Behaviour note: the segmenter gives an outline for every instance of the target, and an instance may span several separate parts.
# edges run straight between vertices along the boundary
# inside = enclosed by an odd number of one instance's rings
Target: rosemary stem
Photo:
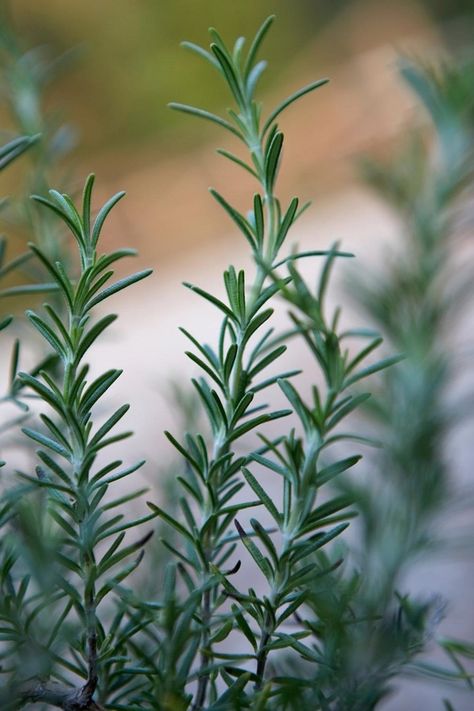
[[[203,594],[201,609],[201,619],[203,628],[200,651],[200,662],[198,674],[198,682],[195,699],[192,706],[192,711],[199,711],[203,708],[206,698],[209,679],[209,674],[203,671],[209,664],[209,658],[213,655],[210,646],[210,625],[212,617],[211,605],[212,591],[207,589]],[[244,333],[242,329],[239,335],[239,343],[234,366],[234,376],[226,406],[227,413],[230,420],[238,399],[238,394],[241,389],[245,349],[243,338]],[[206,579],[209,573],[209,565],[213,560],[219,539],[216,534],[216,528],[214,524],[206,535],[207,541],[205,548],[206,557],[204,573]],[[254,281],[251,289],[249,306],[251,310],[261,293],[266,275],[262,267],[258,264]],[[221,483],[218,476],[214,483],[208,482],[207,495],[204,506],[207,511],[211,510],[218,498]],[[216,460],[231,450],[228,438],[224,443],[216,436],[212,444],[212,460]],[[206,516],[203,521],[206,523]]]
[[[203,631],[200,658],[200,672],[208,665],[208,660],[207,651],[209,647],[210,636],[209,632],[210,628],[209,626],[211,615],[211,590],[206,590],[203,595],[202,614]],[[192,707],[192,711],[197,711],[203,708],[206,698],[207,689],[209,678],[209,674],[200,673],[199,676],[195,700]]]
[[[210,625],[212,616],[211,605],[212,590],[206,590],[203,594],[203,599],[201,609],[201,617],[203,628],[201,643],[199,679],[192,711],[200,711],[205,703],[209,679],[209,673],[205,673],[204,669],[208,666],[212,651],[209,647],[210,639]],[[230,420],[242,389],[242,378],[244,370],[245,345],[244,340],[246,324],[242,324],[238,336],[238,348],[234,365],[232,382],[226,404],[226,410]],[[266,207],[268,229],[266,241],[267,245],[266,255],[271,261],[274,257],[275,221],[274,216],[274,198],[266,193],[265,203]],[[266,277],[266,272],[261,264],[257,264],[254,280],[250,290],[247,313],[252,313],[256,303],[262,292]],[[216,535],[216,529],[213,525],[207,537],[205,577],[209,572],[209,564],[214,557],[216,546],[219,541]],[[212,457],[214,461],[230,451],[229,437],[224,444],[215,437],[212,447]],[[207,510],[211,509],[218,496],[221,483],[217,477],[216,483],[211,485],[212,491],[208,489],[205,506]],[[263,655],[261,663],[265,668],[266,653],[263,652],[266,642],[261,645]]]
[[[272,634],[272,630],[267,628],[271,622],[269,613],[265,614],[265,625],[260,639],[256,657],[257,664],[256,673],[255,690],[261,689],[263,683],[268,656],[268,651],[266,648],[271,639]]]

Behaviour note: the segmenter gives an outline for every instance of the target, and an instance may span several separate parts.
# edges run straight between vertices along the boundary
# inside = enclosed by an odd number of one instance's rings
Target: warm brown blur
[[[381,149],[403,128],[413,99],[399,81],[396,64],[400,52],[419,55],[444,53],[447,45],[462,41],[467,25],[456,22],[456,3],[407,0],[380,3],[376,0],[330,3],[306,0],[252,3],[246,0],[233,9],[226,3],[207,0],[198,5],[189,1],[165,3],[109,0],[66,3],[55,0],[10,2],[13,23],[29,45],[49,43],[53,55],[76,47],[76,51],[48,91],[48,104],[79,132],[72,173],[79,185],[85,173],[95,170],[103,193],[126,188],[129,197],[115,218],[116,240],[135,243],[143,262],[164,266],[165,262],[188,250],[220,238],[228,227],[225,217],[206,194],[207,185],[214,185],[243,202],[251,184],[212,150],[217,146],[230,147],[227,138],[205,122],[194,121],[165,108],[171,99],[223,111],[228,100],[212,70],[178,45],[182,38],[206,44],[207,26],[215,24],[227,39],[238,33],[250,36],[262,18],[274,11],[278,17],[262,53],[271,61],[262,81],[262,93],[269,105],[301,85],[322,76],[329,76],[332,84],[310,96],[284,116],[283,125],[286,134],[285,165],[281,187],[284,196],[291,191],[317,200],[354,182],[353,158],[368,150]]]

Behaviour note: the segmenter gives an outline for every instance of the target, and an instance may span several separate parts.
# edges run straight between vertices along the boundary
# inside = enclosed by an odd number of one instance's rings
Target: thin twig
[[[24,704],[42,702],[63,710],[64,711],[105,711],[105,708],[95,702],[88,682],[83,686],[79,688],[73,688],[64,686],[53,681],[46,681],[35,678],[20,686],[17,690],[13,692],[13,696],[20,702]],[[2,698],[3,694],[0,697],[2,704],[11,702],[11,693],[8,698]]]

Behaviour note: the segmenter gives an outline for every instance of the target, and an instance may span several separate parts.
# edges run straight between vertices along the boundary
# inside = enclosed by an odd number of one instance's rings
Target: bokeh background
[[[183,38],[205,45],[208,25],[216,26],[229,41],[239,34],[249,37],[268,14],[278,15],[262,54],[270,62],[259,89],[268,106],[309,81],[328,75],[332,82],[290,109],[282,121],[286,142],[280,194],[315,200],[293,238],[304,248],[326,248],[336,239],[356,253],[361,269],[381,263],[387,247],[399,241],[399,225],[395,216],[362,184],[355,164],[362,155],[388,156],[395,149],[407,126],[427,120],[398,74],[399,57],[403,55],[433,60],[455,56],[471,42],[474,19],[473,0],[240,0],[237,4],[220,0],[40,0],[12,0],[1,5],[20,50],[41,46],[37,60],[60,57],[56,70],[41,95],[41,112],[62,129],[64,155],[49,167],[50,180],[74,193],[91,170],[97,174],[97,201],[125,188],[127,196],[111,219],[105,238],[109,246],[133,246],[140,252],[133,267],[153,266],[154,276],[115,300],[120,323],[97,350],[97,367],[111,362],[125,371],[113,397],[131,402],[130,424],[138,433],[126,453],[148,458],[147,480],[160,496],[160,475],[172,455],[160,432],[181,425],[170,392],[177,383],[186,394],[186,382],[193,369],[182,354],[186,344],[177,326],[189,327],[204,340],[214,340],[216,316],[180,285],[187,280],[220,291],[220,276],[230,261],[237,266],[250,264],[245,246],[206,190],[211,184],[245,208],[252,185],[239,171],[214,153],[217,146],[232,149],[232,142],[211,125],[170,111],[166,103],[177,100],[222,113],[229,97],[208,66],[178,46]],[[474,635],[474,624],[468,592],[474,582],[472,560],[438,565],[429,585],[450,600],[450,632]],[[470,481],[472,425],[457,430],[449,452],[459,481]],[[434,708],[440,692],[418,684],[407,688],[387,709]],[[24,188],[25,166],[18,165],[10,172],[8,192],[19,195]],[[334,293],[350,314],[352,305],[345,294],[343,274]],[[27,236],[22,226],[9,226],[17,250]],[[15,128],[8,106],[0,108],[2,128]],[[28,130],[42,130],[41,118],[27,112],[33,122]],[[307,362],[303,351],[291,355],[295,365]],[[462,696],[455,709],[473,708]],[[21,101],[33,100],[24,86]]]

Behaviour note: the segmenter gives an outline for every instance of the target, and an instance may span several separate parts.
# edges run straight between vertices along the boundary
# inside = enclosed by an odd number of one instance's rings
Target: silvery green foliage
[[[338,440],[353,438],[339,426],[369,395],[352,395],[352,388],[373,373],[397,362],[397,357],[365,365],[364,360],[381,342],[370,333],[339,329],[339,310],[328,317],[325,301],[330,272],[336,258],[351,256],[334,246],[328,250],[284,254],[285,239],[301,212],[296,196],[284,207],[274,194],[284,138],[277,121],[281,113],[302,96],[324,85],[326,80],[317,81],[292,94],[263,119],[261,106],[254,97],[258,79],[267,64],[256,59],[259,47],[272,21],[271,17],[262,26],[246,54],[242,37],[230,51],[216,31],[212,29],[210,52],[189,42],[185,46],[205,59],[224,80],[236,105],[225,118],[185,104],[171,104],[175,109],[209,120],[236,136],[248,153],[244,158],[222,149],[218,152],[254,176],[258,187],[246,216],[214,189],[210,191],[249,244],[256,268],[251,276],[231,265],[224,274],[225,301],[194,284],[185,285],[221,312],[222,323],[215,347],[202,344],[197,336],[182,329],[194,348],[186,354],[199,366],[203,375],[193,382],[213,432],[208,442],[199,434],[188,434],[183,441],[168,432],[168,437],[186,461],[186,474],[179,478],[183,490],[181,519],[171,518],[165,510],[155,509],[180,535],[182,544],[173,546],[182,582],[189,596],[188,651],[183,662],[188,675],[159,680],[153,708],[164,708],[163,682],[167,681],[183,708],[283,708],[286,684],[268,673],[271,658],[288,649],[308,664],[308,676],[323,660],[306,618],[311,611],[305,604],[312,581],[328,574],[341,563],[329,555],[327,565],[318,567],[313,556],[343,532],[353,514],[348,497],[331,497],[326,483],[358,462],[358,454],[328,463],[320,455]],[[286,338],[275,335],[270,325],[273,313],[272,300],[279,297],[288,303],[293,326],[291,334],[303,337],[321,371],[325,387],[312,386],[309,402],[290,382],[299,371],[274,373],[273,367],[286,350]],[[232,580],[246,554],[255,562],[267,592],[238,588]],[[296,269],[299,258],[323,258],[322,270],[315,292]],[[294,414],[298,424],[276,438],[265,434],[264,425]],[[272,411],[261,398],[271,387],[280,387],[288,403],[288,409]],[[351,339],[369,336],[369,344],[351,356],[345,344]],[[234,655],[224,643],[238,632],[243,639],[242,652]],[[270,475],[280,482],[280,495],[276,500],[267,493],[265,483]],[[240,438],[255,431],[261,443],[255,448]],[[248,527],[240,521],[246,509],[256,509]],[[240,492],[247,492],[247,500],[235,499]],[[195,689],[185,687],[188,680],[195,680]],[[287,626],[297,618],[297,631]],[[330,496],[321,502],[322,489]]]
[[[421,674],[451,682],[458,674],[470,691],[472,684],[467,667],[473,656],[473,644],[440,636],[437,626],[450,607],[432,592],[432,584],[427,582],[425,596],[409,597],[404,590],[407,572],[416,570],[420,559],[455,549],[455,523],[460,510],[454,474],[445,454],[451,430],[472,414],[472,392],[453,402],[450,396],[460,354],[455,352],[453,327],[471,297],[472,264],[455,265],[456,252],[469,228],[469,202],[473,187],[474,107],[472,60],[433,67],[404,59],[400,71],[430,121],[414,127],[403,136],[401,148],[388,164],[364,160],[363,171],[371,186],[386,200],[401,224],[402,247],[389,254],[378,273],[355,274],[352,294],[363,308],[365,315],[381,330],[391,347],[406,354],[400,366],[385,371],[375,392],[364,408],[372,430],[385,444],[373,458],[374,475],[365,482],[346,481],[344,491],[355,498],[362,534],[357,547],[358,578],[346,594],[333,597],[334,622],[341,633],[335,686],[339,688],[342,708],[370,708],[393,689],[395,679],[402,674]],[[450,659],[447,665],[429,663],[419,655],[437,641]],[[369,622],[342,628],[335,611],[346,608]]]
[[[374,425],[384,429],[386,443],[381,464],[387,471],[387,486],[397,492],[410,534],[394,565],[397,570],[428,539],[436,538],[436,518],[439,512],[446,512],[453,495],[453,481],[446,459],[446,443],[452,427],[470,414],[468,397],[447,406],[447,395],[456,375],[455,324],[471,294],[472,265],[465,262],[461,267],[454,262],[469,229],[469,204],[473,183],[474,125],[474,100],[473,93],[474,65],[472,61],[435,68],[404,60],[400,71],[428,116],[429,125],[411,129],[397,156],[387,165],[365,160],[363,167],[368,182],[384,198],[400,220],[404,248],[390,255],[381,274],[367,274],[363,284],[358,279],[353,292],[367,314],[385,333],[391,344],[405,353],[406,357],[401,367],[385,372],[381,393],[370,401]]]
[[[120,507],[145,492],[139,491],[111,498],[107,496],[110,485],[134,473],[143,463],[123,467],[121,460],[95,462],[106,447],[129,436],[130,432],[113,432],[128,409],[127,404],[119,408],[97,427],[92,411],[122,372],[113,368],[93,379],[84,358],[95,341],[116,320],[113,314],[94,320],[94,308],[112,295],[149,275],[149,270],[112,282],[112,264],[135,252],[125,249],[106,254],[98,253],[99,239],[105,219],[124,193],[115,194],[91,219],[91,201],[94,176],[89,176],[84,189],[81,213],[68,196],[50,190],[50,198],[36,197],[37,201],[57,215],[73,234],[80,264],[80,277],[73,281],[60,262],[52,262],[41,249],[31,243],[30,248],[50,274],[64,302],[64,317],[46,303],[41,313],[27,311],[29,321],[46,341],[62,366],[56,372],[18,373],[18,381],[42,400],[41,426],[24,428],[24,433],[39,446],[36,476],[19,471],[17,485],[4,492],[2,506],[3,522],[1,585],[1,632],[4,684],[1,692],[2,708],[15,709],[36,701],[67,709],[99,708],[93,699],[99,680],[120,673],[124,662],[118,651],[122,643],[140,628],[140,623],[131,624],[120,606],[116,615],[104,614],[104,600],[115,596],[117,588],[138,566],[151,531],[132,541],[125,541],[127,531],[156,517],[153,511],[136,520],[125,520]]]
[[[296,100],[327,83],[319,80],[292,94],[265,117],[254,93],[265,64],[256,57],[273,18],[266,20],[246,52],[243,37],[230,50],[214,29],[209,50],[185,42],[185,46],[210,64],[228,88],[235,106],[224,118],[185,104],[172,107],[215,123],[240,141],[245,157],[222,150],[218,152],[254,177],[257,188],[244,215],[216,190],[210,192],[248,243],[255,264],[251,274],[230,265],[223,275],[223,299],[192,283],[185,286],[220,312],[221,324],[213,345],[203,344],[198,335],[182,329],[192,348],[186,353],[201,371],[193,384],[208,426],[203,431],[166,435],[183,459],[176,479],[182,493],[171,511],[149,502],[150,512],[133,521],[125,518],[121,507],[144,491],[113,495],[115,485],[140,467],[104,457],[114,443],[131,434],[114,432],[128,408],[122,405],[99,425],[95,423],[96,407],[121,373],[113,369],[92,379],[85,356],[116,317],[107,314],[94,321],[94,309],[120,290],[146,277],[148,270],[112,283],[112,264],[133,252],[125,249],[101,256],[97,250],[104,220],[123,194],[114,195],[91,219],[92,175],[86,181],[80,210],[68,196],[53,190],[34,199],[63,223],[73,237],[80,268],[77,278],[35,244],[30,248],[52,279],[64,306],[58,310],[46,303],[40,312],[28,311],[27,316],[61,364],[55,372],[15,373],[14,381],[38,396],[42,406],[41,425],[25,427],[23,433],[39,447],[37,473],[22,472],[2,498],[0,513],[3,530],[0,572],[1,707],[13,711],[34,703],[67,711],[207,711],[311,709],[324,711],[373,709],[384,696],[394,668],[384,648],[373,646],[374,657],[385,674],[379,685],[350,674],[346,665],[354,640],[367,642],[367,633],[384,631],[392,649],[412,656],[422,650],[437,612],[434,604],[416,604],[401,596],[395,616],[380,617],[377,605],[361,618],[360,595],[365,593],[363,576],[345,571],[337,541],[355,514],[352,496],[334,493],[333,484],[360,461],[353,442],[363,438],[344,427],[347,417],[370,399],[360,388],[367,377],[397,363],[399,356],[372,360],[381,340],[372,330],[341,329],[339,309],[329,314],[326,299],[331,271],[338,259],[351,256],[334,245],[325,251],[285,252],[287,235],[304,208],[296,197],[283,206],[275,194],[284,138],[276,119]],[[140,563],[152,533],[144,524],[157,517],[173,532],[162,541],[172,558],[153,586],[154,566],[148,565],[146,585],[128,586],[127,580]],[[306,344],[319,370],[321,383],[304,394],[294,385],[298,370],[275,372],[284,352],[299,338]],[[283,334],[271,327],[275,298],[287,304],[292,326]],[[314,287],[298,271],[299,260],[315,258],[321,268]],[[255,587],[246,586],[236,572],[251,563],[261,579]],[[288,405],[276,411],[264,402],[272,389],[281,391]],[[331,446],[343,440],[351,449],[340,459]],[[126,538],[139,525],[141,534]],[[265,482],[273,480],[270,496]]]
[[[25,420],[29,409],[24,397],[23,384],[16,378],[20,356],[20,343],[18,337],[14,342],[11,351],[9,374],[8,382],[6,388],[0,399],[0,404],[8,403],[15,406],[21,413],[18,417],[3,418],[0,431],[4,440],[6,430],[14,430],[21,422]],[[0,171],[2,171],[25,152],[38,145],[41,136],[35,135],[33,136],[20,136],[9,141],[0,148]],[[8,261],[6,259],[8,248],[8,240],[3,234],[0,238],[0,284],[13,273],[17,273],[33,255],[29,252],[23,253]],[[1,302],[7,297],[13,297],[38,293],[55,292],[57,287],[54,283],[39,282],[34,284],[20,284],[0,289],[0,298]],[[55,363],[55,356],[49,353],[36,365],[31,374],[35,374],[42,369],[47,369]],[[11,315],[2,310],[0,321],[0,332],[10,325],[13,319]],[[6,198],[0,202],[0,209],[8,199]]]

